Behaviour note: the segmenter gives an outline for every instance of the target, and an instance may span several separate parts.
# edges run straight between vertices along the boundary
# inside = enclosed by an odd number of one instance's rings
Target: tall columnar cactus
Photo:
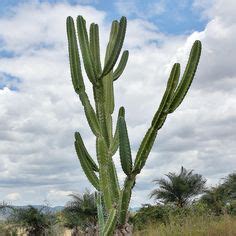
[[[136,177],[141,171],[145,164],[159,130],[163,126],[168,114],[172,113],[182,102],[190,86],[195,74],[201,53],[201,42],[197,40],[193,45],[186,68],[180,81],[180,64],[176,62],[173,66],[168,80],[166,89],[158,109],[154,116],[150,126],[145,135],[138,150],[136,157],[133,162],[130,145],[125,119],[125,110],[122,106],[119,110],[115,132],[113,132],[112,117],[114,110],[114,83],[121,75],[127,63],[129,54],[126,50],[122,54],[118,64],[115,69],[125,37],[127,20],[124,16],[118,21],[113,21],[112,23],[109,41],[106,50],[104,66],[101,65],[100,57],[99,38],[99,26],[93,22],[90,26],[89,35],[86,28],[86,22],[82,16],[78,16],[76,21],[77,31],[77,35],[75,27],[73,19],[69,16],[67,19],[67,31],[69,50],[70,65],[72,81],[75,91],[79,96],[89,125],[93,133],[96,137],[96,143],[97,163],[91,156],[86,148],[79,132],[75,132],[75,148],[83,170],[88,179],[98,192],[99,235],[113,235],[115,231],[123,230],[127,225],[128,211],[132,190],[135,184]],[[81,64],[77,41],[77,36],[85,70],[88,78],[92,85],[95,104],[95,109],[91,104],[88,96],[87,96],[81,68]],[[126,176],[123,186],[120,186],[112,157],[117,151],[119,147],[121,166]],[[104,210],[101,206],[102,201],[104,204]]]

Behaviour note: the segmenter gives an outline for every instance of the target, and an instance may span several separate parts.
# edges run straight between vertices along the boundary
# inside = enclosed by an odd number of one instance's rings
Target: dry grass
[[[148,226],[146,230],[139,231],[134,233],[134,236],[236,236],[236,217],[231,217],[226,215],[219,217],[197,217],[187,218],[182,222],[175,221],[173,220],[170,224],[166,225],[162,224],[158,225],[159,224],[152,224]]]
[[[8,224],[1,223],[0,226],[0,236],[14,235],[21,236],[27,236],[28,234],[26,232],[24,228],[16,227],[17,226],[12,227],[12,225]],[[55,236],[71,236],[71,230],[67,229],[62,226],[58,225],[57,225],[53,227],[53,231],[49,232],[51,233],[46,233],[46,235]]]
[[[148,225],[145,230],[135,232],[133,236],[236,236],[236,217],[229,216],[227,215],[218,217],[208,216],[203,216],[189,217],[183,220],[179,219],[172,219],[170,223],[166,225],[157,223]],[[63,228],[59,227],[54,235],[59,236],[71,236],[71,231]],[[22,236],[26,236],[23,232],[18,231],[17,235]],[[0,236],[6,235],[0,230]]]

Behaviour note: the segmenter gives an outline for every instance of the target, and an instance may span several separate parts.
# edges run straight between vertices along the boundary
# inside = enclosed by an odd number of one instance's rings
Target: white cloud
[[[0,169],[0,199],[6,199],[9,194],[21,192],[21,198],[16,199],[16,204],[37,204],[47,199],[53,204],[63,204],[67,199],[67,193],[80,192],[90,186],[82,172],[73,147],[73,133],[77,130],[81,131],[90,152],[94,154],[94,139],[88,128],[79,99],[74,93],[70,79],[65,28],[65,16],[81,14],[90,22],[94,21],[99,23],[101,31],[102,53],[104,50],[110,24],[105,21],[105,13],[88,6],[71,6],[67,4],[27,3],[16,8],[11,16],[0,17],[0,36],[5,42],[1,49],[12,51],[17,56],[6,58],[0,58],[0,72],[19,78],[20,83],[15,84],[19,91],[13,91],[6,88],[0,90],[0,150],[2,162]],[[161,98],[172,64],[176,61],[181,62],[182,72],[194,39],[201,39],[203,46],[203,52],[198,72],[189,93],[181,106],[174,114],[169,116],[157,139],[156,144],[144,170],[138,178],[132,201],[133,206],[146,202],[145,198],[153,187],[151,180],[171,171],[178,171],[182,165],[205,175],[209,180],[209,184],[215,183],[222,177],[233,171],[236,163],[235,137],[236,117],[235,107],[236,101],[236,70],[234,64],[236,54],[234,40],[236,36],[235,19],[230,10],[235,5],[233,1],[226,4],[219,0],[216,6],[204,11],[210,20],[203,32],[195,32],[188,36],[167,36],[161,33],[154,24],[143,19],[129,20],[125,45],[130,51],[130,58],[124,75],[115,83],[116,101],[116,113],[119,106],[126,106],[128,127],[134,155]],[[117,156],[116,163],[120,162]]]
[[[15,192],[13,193],[11,193],[6,196],[6,199],[10,201],[15,201],[20,199],[21,197],[21,195],[19,193]]]
[[[66,202],[70,200],[70,195],[74,193],[71,191],[67,191],[52,189],[52,191],[51,189],[47,195],[47,202],[48,200],[49,204],[58,205],[62,202]]]

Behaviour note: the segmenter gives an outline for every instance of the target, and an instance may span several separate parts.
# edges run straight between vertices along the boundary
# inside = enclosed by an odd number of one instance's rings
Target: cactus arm
[[[201,42],[198,40],[196,40],[193,45],[191,50],[188,62],[181,81],[180,82],[179,86],[177,88],[174,96],[171,102],[170,108],[169,109],[169,113],[171,113],[180,105],[184,98],[187,93],[190,86],[194,77],[200,59],[201,51]]]
[[[111,153],[112,157],[116,152],[119,146],[119,119],[120,117],[124,117],[125,113],[125,111],[124,107],[120,107],[117,120],[116,128],[113,140],[112,141],[110,146],[109,151]]]
[[[98,77],[102,70],[101,66],[100,55],[99,38],[99,28],[97,24],[93,23],[90,26],[90,47],[94,64],[95,66],[95,71],[96,77]]]
[[[119,144],[120,156],[121,166],[125,174],[128,176],[131,174],[132,170],[132,160],[130,144],[125,119],[124,117],[120,117],[119,120]]]
[[[79,94],[80,99],[84,108],[85,114],[89,125],[91,129],[95,136],[97,136],[101,135],[101,128],[98,120],[96,116],[96,114],[91,104],[85,91],[81,91]]]
[[[111,55],[112,49],[114,48],[119,28],[119,22],[115,20],[112,22],[111,29],[109,37],[109,41],[106,48],[105,59],[105,64],[107,64],[109,59]]]
[[[98,178],[91,167],[91,166],[87,159],[86,158],[82,149],[79,142],[75,141],[74,143],[76,152],[78,157],[80,161],[81,167],[82,167],[85,174],[92,185],[99,191],[100,187],[99,186],[99,180]]]
[[[112,118],[111,116],[114,110],[114,96],[113,79],[113,75],[112,71],[102,78],[102,82],[104,94],[103,93],[104,99],[104,106],[106,115],[106,124],[108,137],[110,143],[112,140]],[[119,27],[119,23],[117,21],[113,21],[110,34],[109,41],[106,50],[105,60],[105,64],[106,64],[112,52],[112,48],[114,47],[115,39],[116,39]]]
[[[110,154],[109,159],[109,164],[108,162],[109,168],[110,184],[112,198],[113,204],[117,204],[117,202],[119,198],[120,193],[120,189],[117,173],[114,163],[112,159],[112,157]]]
[[[77,19],[77,28],[79,41],[83,59],[84,63],[85,70],[88,77],[92,84],[93,82],[93,85],[96,81],[95,72],[94,73],[95,67],[93,67],[92,59],[92,55],[89,47],[89,43],[87,31],[86,26],[86,22],[83,18],[82,16],[78,16]]]
[[[83,78],[81,70],[81,65],[80,61],[78,48],[76,36],[74,23],[73,18],[69,16],[70,17],[67,17],[66,25],[67,27],[67,33],[68,43],[70,67],[71,71],[72,82],[76,93],[79,93],[80,90],[84,90],[85,86],[84,85]]]
[[[155,129],[159,129],[158,128],[165,118],[167,116],[169,107],[170,105],[170,101],[173,96],[175,90],[178,84],[180,73],[180,65],[179,63],[175,63],[172,68],[169,79],[168,80],[166,90],[164,94],[159,107],[153,118],[152,123],[152,127],[153,125]]]
[[[141,144],[136,157],[134,165],[133,172],[134,173],[138,174],[141,170],[145,164],[152,147],[156,138],[158,129],[162,126],[165,120],[168,113],[166,111],[168,110],[169,102],[172,96],[177,85],[180,73],[180,66],[177,62],[173,67],[169,78],[167,83],[167,87],[159,107],[152,121],[151,127],[148,130]]]
[[[110,212],[108,217],[105,223],[104,229],[103,232],[103,236],[112,236],[116,225],[117,213],[117,211],[114,207]]]
[[[127,21],[125,17],[122,17],[119,23],[119,28],[116,39],[114,45],[113,49],[112,47],[112,52],[104,67],[101,77],[102,77],[108,74],[113,68],[119,56],[123,43],[126,31],[126,29]]]
[[[130,200],[131,199],[132,189],[134,187],[135,183],[135,176],[130,176],[125,179],[124,186],[121,192],[119,208],[118,217],[119,225],[124,225],[126,222],[128,217],[127,217]]]
[[[92,158],[88,152],[86,148],[79,132],[76,132],[75,135],[76,145],[78,145],[81,149],[83,153],[84,159],[86,159],[87,162],[91,169],[96,172],[99,172],[99,169],[97,165]]]
[[[74,88],[76,92],[79,96],[85,111],[85,114],[92,132],[97,136],[101,133],[101,130],[93,108],[91,105],[87,95],[85,91],[85,87],[84,85],[83,78],[80,65],[80,61],[78,47],[76,38],[74,22],[72,18],[73,17],[68,17],[67,20],[67,33],[69,49],[69,55],[71,71],[72,82],[74,86]]]
[[[99,191],[96,195],[97,212],[98,219],[99,233],[100,236],[102,232],[104,227],[105,222],[104,221],[104,215],[103,211],[102,198],[100,193]]]
[[[117,80],[120,77],[124,70],[127,64],[128,59],[129,55],[129,53],[126,49],[123,53],[119,63],[113,74],[113,81]]]
[[[136,157],[134,165],[132,172],[135,174],[139,174],[144,165],[153,145],[157,135],[157,130],[156,130],[152,127],[150,128],[149,128],[145,136],[142,141]]]

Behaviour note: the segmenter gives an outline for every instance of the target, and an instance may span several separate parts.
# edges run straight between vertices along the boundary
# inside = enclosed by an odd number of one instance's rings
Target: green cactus
[[[93,23],[90,25],[89,34],[87,33],[86,22],[81,15],[77,17],[77,30],[79,43],[85,71],[89,80],[92,84],[95,104],[95,109],[91,104],[86,92],[82,73],[75,26],[72,17],[67,17],[67,31],[71,74],[73,86],[80,99],[83,106],[88,123],[93,133],[96,137],[96,142],[97,164],[88,152],[79,133],[75,132],[75,148],[82,168],[88,179],[98,192],[98,199],[97,204],[98,208],[99,230],[99,235],[104,236],[112,235],[127,224],[129,203],[137,174],[139,174],[144,166],[153,145],[159,129],[162,127],[168,115],[173,112],[182,102],[190,86],[195,74],[201,54],[201,42],[197,40],[194,42],[187,65],[181,80],[179,82],[180,72],[180,64],[174,64],[168,80],[166,90],[164,94],[159,107],[142,141],[137,153],[136,158],[132,162],[131,150],[125,118],[125,111],[122,106],[119,111],[115,132],[113,132],[112,117],[114,110],[114,92],[113,88],[114,82],[120,77],[126,66],[129,54],[128,51],[124,51],[116,68],[114,68],[118,60],[125,37],[127,20],[124,16],[118,21],[112,21],[110,37],[106,50],[104,65],[102,69],[100,57],[99,36],[99,28],[97,24]],[[120,187],[114,162],[112,158],[119,148],[121,165],[124,172],[127,176],[122,187]],[[101,206],[102,202],[105,207]]]

